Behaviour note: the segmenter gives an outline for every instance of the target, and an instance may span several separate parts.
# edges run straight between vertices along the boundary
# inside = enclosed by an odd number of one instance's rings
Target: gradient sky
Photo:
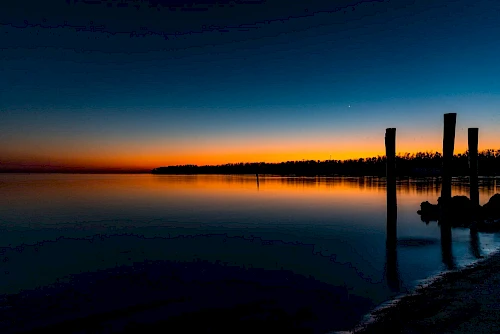
[[[496,1],[236,1],[218,6],[210,6],[208,0],[190,8],[188,1],[178,0],[178,7],[165,7],[166,1],[129,1],[130,7],[118,7],[119,1],[103,1],[92,4],[74,0],[24,1],[0,2],[0,168],[42,165],[88,168],[148,169],[160,166],[183,164],[221,164],[230,162],[340,159],[384,155],[384,128],[397,127],[397,152],[441,151],[443,113],[457,112],[456,152],[466,151],[467,127],[479,127],[479,149],[500,148],[500,3]]]

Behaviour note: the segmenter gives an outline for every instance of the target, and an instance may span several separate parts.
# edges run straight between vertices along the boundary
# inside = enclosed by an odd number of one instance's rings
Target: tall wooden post
[[[443,146],[443,154],[442,177],[442,181],[441,198],[445,204],[451,198],[451,184],[452,164],[454,149],[455,132],[456,122],[457,113],[448,113],[444,115],[444,123]]]
[[[385,137],[386,155],[386,178],[387,200],[387,230],[388,234],[387,237],[388,241],[395,241],[397,236],[396,231],[397,206],[396,187],[396,172],[395,168],[396,152],[396,128],[387,128]]]
[[[451,223],[448,219],[449,203],[451,199],[452,167],[454,147],[456,120],[456,113],[448,113],[444,115],[443,151],[442,180],[440,207],[440,216],[439,220],[440,224],[442,257],[445,265],[450,269],[454,269],[454,262],[451,245],[452,241]]]
[[[386,255],[386,276],[389,287],[393,290],[399,291],[400,286],[397,262],[397,207],[396,184],[396,167],[395,163],[396,155],[396,128],[387,128],[385,136],[386,158],[386,179],[387,201],[387,218]]]
[[[397,207],[396,188],[396,167],[395,163],[396,157],[396,128],[387,128],[385,136],[386,156],[386,178],[387,200],[387,214],[388,222],[394,220],[392,216],[394,214]]]
[[[468,139],[469,161],[470,187],[470,199],[473,206],[475,210],[479,207],[479,201],[478,178],[478,128],[468,128]]]
[[[468,128],[468,145],[469,171],[469,176],[470,198],[473,209],[473,219],[477,219],[477,215],[479,210],[479,200],[478,177],[478,128]],[[481,254],[479,244],[479,238],[477,228],[474,226],[470,228],[470,245],[472,253],[476,258],[481,258]]]

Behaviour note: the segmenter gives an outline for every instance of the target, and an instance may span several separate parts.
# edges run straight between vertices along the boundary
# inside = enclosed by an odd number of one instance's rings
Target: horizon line
[[[35,173],[40,174],[44,173],[59,174],[147,174],[158,168],[195,166],[197,167],[220,166],[225,166],[233,164],[277,164],[291,162],[306,162],[310,161],[321,162],[339,161],[343,162],[348,161],[356,161],[361,159],[384,158],[386,154],[374,156],[345,159],[334,159],[316,160],[310,159],[292,160],[277,162],[266,162],[262,161],[258,162],[242,161],[238,162],[219,164],[205,165],[191,164],[162,166],[152,167],[136,168],[102,167],[98,168],[94,167],[70,167],[43,165],[19,165],[16,167],[8,167],[2,168],[0,165],[0,173],[15,173],[24,174]],[[397,157],[403,157],[409,154],[412,155],[416,155],[420,153],[425,154],[443,154],[435,149],[434,151],[404,152],[397,153]],[[485,149],[478,152],[478,154],[489,152],[500,152],[500,149]],[[468,154],[468,149],[463,152],[454,153],[455,156]]]

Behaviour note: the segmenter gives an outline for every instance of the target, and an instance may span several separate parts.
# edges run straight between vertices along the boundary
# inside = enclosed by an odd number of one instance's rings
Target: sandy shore
[[[371,319],[366,323],[359,326],[349,333],[493,333],[500,332],[500,253],[498,252],[492,256],[469,267],[459,270],[445,273],[427,285],[417,288],[415,292],[396,300],[393,305],[375,310],[371,315]]]

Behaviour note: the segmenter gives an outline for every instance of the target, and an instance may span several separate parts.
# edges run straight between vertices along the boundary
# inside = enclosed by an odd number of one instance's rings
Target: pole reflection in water
[[[475,228],[471,228],[470,231],[470,249],[473,256],[478,259],[483,257],[481,254],[480,248],[480,244],[479,239],[478,232]]]
[[[469,160],[470,182],[470,199],[472,203],[473,209],[473,217],[476,222],[478,217],[479,203],[478,171],[478,128],[469,128],[468,131]],[[472,255],[476,258],[481,258],[480,250],[478,233],[476,227],[471,227],[470,232],[470,247]]]
[[[396,188],[395,183],[388,182],[387,191],[387,226],[386,249],[386,277],[389,288],[394,291],[399,291],[401,286],[400,281],[397,258],[397,211]]]
[[[446,267],[450,270],[455,268],[454,258],[452,252],[452,235],[451,226],[450,222],[445,219],[440,223],[441,237],[441,244],[442,260]]]

